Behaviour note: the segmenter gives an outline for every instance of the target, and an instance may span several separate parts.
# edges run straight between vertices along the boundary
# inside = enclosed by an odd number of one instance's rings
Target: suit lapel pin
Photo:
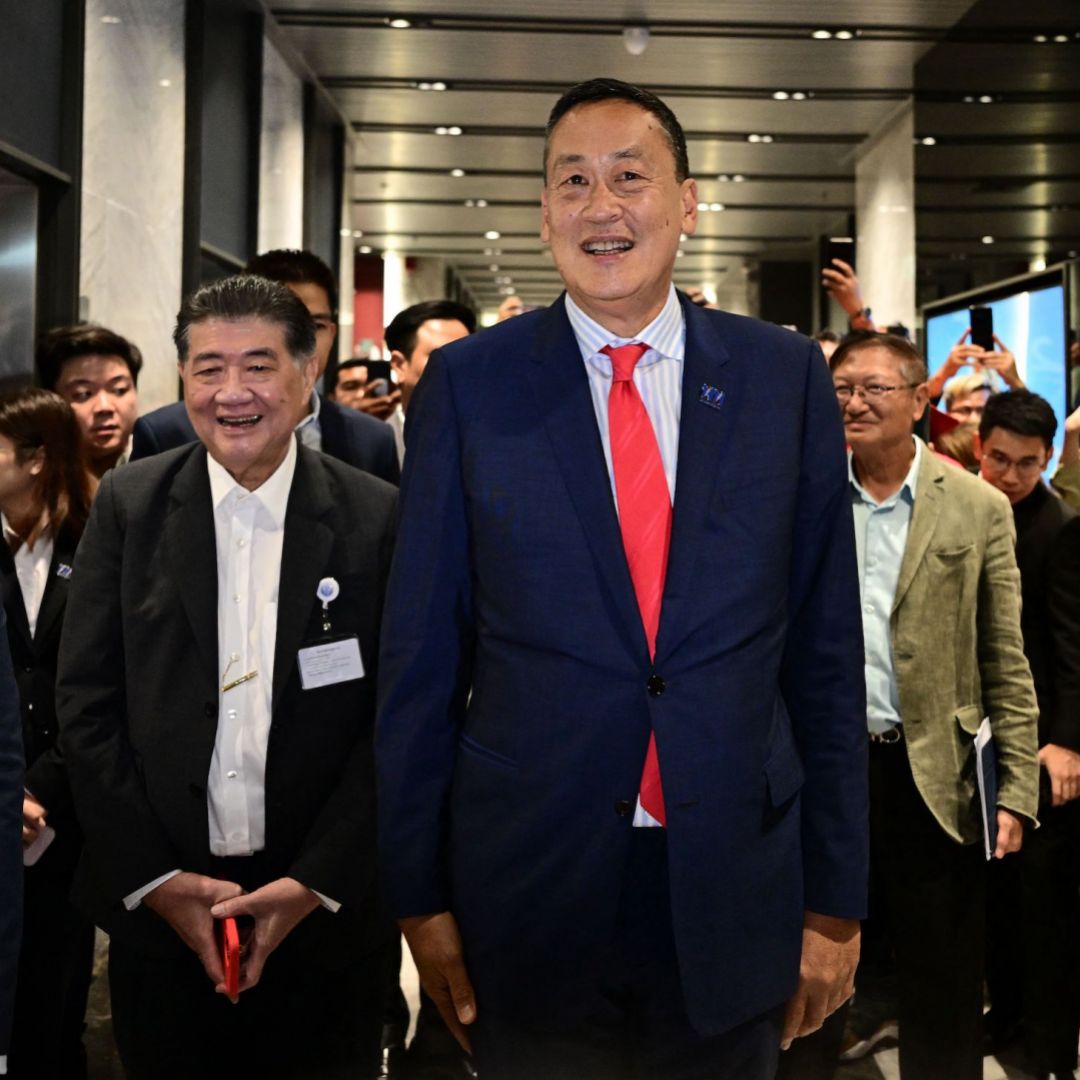
[[[63,579],[69,579],[72,574],[72,568],[69,564],[59,563],[56,570],[56,576],[57,576]]]
[[[715,409],[721,408],[725,398],[725,391],[707,384],[703,384],[700,392],[699,401]]]
[[[323,610],[323,631],[328,633],[331,629],[329,617],[329,604],[338,598],[340,591],[340,586],[334,577],[325,577],[319,581],[316,592],[317,598],[321,601]]]

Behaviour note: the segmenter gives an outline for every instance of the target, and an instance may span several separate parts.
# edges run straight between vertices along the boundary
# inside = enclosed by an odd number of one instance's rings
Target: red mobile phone
[[[240,941],[236,918],[228,917],[216,921],[216,926],[223,965],[226,991],[229,996],[234,998],[239,995],[240,968]]]

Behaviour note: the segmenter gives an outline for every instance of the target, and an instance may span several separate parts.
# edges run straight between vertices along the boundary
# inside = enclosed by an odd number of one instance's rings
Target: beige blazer
[[[998,805],[1034,822],[1038,800],[1037,705],[1020,629],[1020,581],[1015,556],[1015,526],[1007,497],[983,481],[923,450],[911,522],[891,616],[891,634],[905,739],[915,783],[931,812],[950,836],[961,843],[975,843],[981,836],[973,740],[983,716],[990,716],[998,755]]]

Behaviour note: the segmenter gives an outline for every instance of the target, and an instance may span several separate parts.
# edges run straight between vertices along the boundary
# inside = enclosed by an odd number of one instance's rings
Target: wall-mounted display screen
[[[1057,445],[1060,450],[1064,418],[1067,414],[1067,369],[1068,363],[1067,300],[1063,272],[1060,268],[947,299],[924,308],[925,329],[924,342],[926,357],[931,374],[939,368],[970,325],[969,307],[986,305],[992,312],[994,333],[1015,356],[1019,375],[1027,387],[1049,401],[1059,421]]]

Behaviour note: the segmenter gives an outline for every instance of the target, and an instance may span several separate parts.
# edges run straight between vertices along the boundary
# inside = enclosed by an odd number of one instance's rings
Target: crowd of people
[[[395,1077],[399,1080],[621,1080],[636,1077],[815,1080],[892,1036],[905,1080],[976,1080],[985,1050],[1018,1041],[1039,1076],[1074,1076],[1080,1021],[1080,408],[1064,421],[1065,446],[1050,484],[1059,418],[1026,387],[1005,342],[988,351],[963,337],[934,374],[901,327],[875,327],[851,265],[835,259],[822,280],[851,319],[845,332],[805,336],[713,309],[671,283],[680,235],[695,231],[698,199],[677,117],[654,94],[607,78],[575,86],[554,105],[546,131],[541,230],[567,291],[538,312],[509,297],[497,325],[479,332],[472,309],[443,298],[408,306],[385,327],[386,356],[331,363],[339,303],[333,273],[310,251],[272,251],[184,298],[173,332],[184,400],[138,416],[139,348],[104,326],[56,327],[39,342],[35,385],[0,395],[0,575],[8,649],[0,649],[0,1075],[76,1080],[87,1075],[83,1034],[97,926],[107,933],[112,1032],[127,1076]],[[405,938],[423,989],[415,1039],[398,978]],[[989,729],[997,781],[981,785],[976,757]]]

